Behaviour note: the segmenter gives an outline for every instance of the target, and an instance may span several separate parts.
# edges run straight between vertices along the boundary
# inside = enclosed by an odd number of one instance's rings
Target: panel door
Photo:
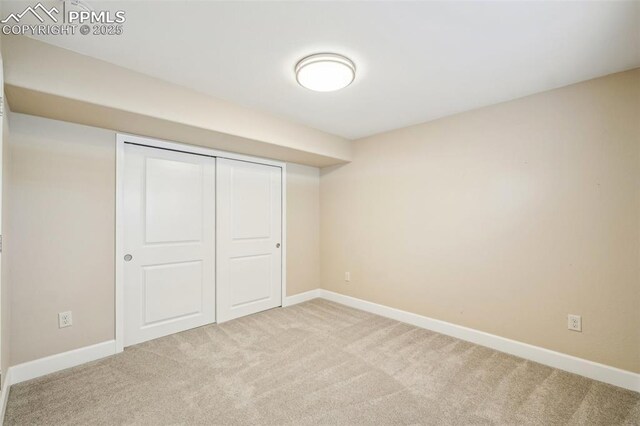
[[[241,161],[218,158],[217,165],[217,322],[222,322],[268,309],[281,306],[282,282],[282,257],[281,253],[282,225],[282,169],[278,167]]]
[[[124,344],[127,346],[214,322],[215,312],[215,158],[134,145],[125,144],[124,198],[124,300]]]

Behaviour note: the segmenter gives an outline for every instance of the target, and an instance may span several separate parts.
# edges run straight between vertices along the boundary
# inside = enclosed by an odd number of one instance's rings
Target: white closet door
[[[124,247],[126,255],[124,265],[124,342],[126,346],[215,322],[215,158],[127,144],[125,150],[124,195]]]
[[[278,167],[233,160],[218,158],[217,163],[217,306],[217,319],[218,323],[275,307],[281,306],[281,292],[282,264],[281,260],[282,216],[282,169]]]

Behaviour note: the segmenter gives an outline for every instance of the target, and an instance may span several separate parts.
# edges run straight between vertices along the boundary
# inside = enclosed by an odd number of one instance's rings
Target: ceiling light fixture
[[[295,69],[296,79],[300,85],[311,90],[322,92],[336,91],[345,87],[352,83],[355,78],[355,64],[349,59],[341,55],[332,53],[320,53],[305,57],[296,64]]]

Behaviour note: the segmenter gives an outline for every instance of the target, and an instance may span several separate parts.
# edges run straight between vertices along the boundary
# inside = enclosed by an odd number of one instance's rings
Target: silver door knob
[[[127,254],[124,256],[124,260],[127,262],[131,261],[133,257],[131,256],[133,255]]]
[[[277,243],[276,246],[276,248],[280,248],[280,243]]]

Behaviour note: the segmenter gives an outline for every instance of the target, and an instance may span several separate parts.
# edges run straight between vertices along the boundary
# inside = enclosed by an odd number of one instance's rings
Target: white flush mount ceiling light
[[[296,79],[300,85],[311,90],[322,92],[336,91],[345,87],[352,83],[355,78],[355,64],[349,59],[341,55],[330,53],[321,53],[308,56],[300,60],[295,67]]]

